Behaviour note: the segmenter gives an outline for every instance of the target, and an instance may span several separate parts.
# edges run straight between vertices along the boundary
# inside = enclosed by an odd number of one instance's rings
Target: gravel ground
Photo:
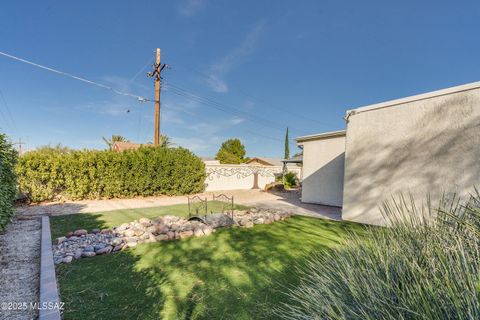
[[[34,309],[30,308],[30,302],[38,302],[39,298],[39,277],[40,255],[40,246],[41,224],[40,217],[27,220],[14,220],[0,236],[0,304],[0,319],[16,320],[19,319],[36,319],[39,313]],[[26,310],[4,310],[4,304],[7,303],[7,307],[15,307],[14,303],[22,303],[24,302],[28,304]]]

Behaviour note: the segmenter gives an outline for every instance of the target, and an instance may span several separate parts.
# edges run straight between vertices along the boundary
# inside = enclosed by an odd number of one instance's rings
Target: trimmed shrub
[[[480,319],[480,197],[478,193],[471,200],[463,203],[457,199],[449,201],[442,200],[438,208],[428,204],[423,207],[417,207],[412,200],[399,199],[385,204],[383,212],[391,227],[368,227],[365,235],[352,235],[340,248],[321,255],[314,256],[302,269],[304,273],[300,285],[289,292],[289,302],[281,310],[277,310],[279,316],[286,319]]]
[[[15,199],[17,190],[15,170],[14,170],[17,159],[17,153],[14,149],[11,143],[7,140],[7,136],[3,134],[0,134],[0,230],[2,230],[11,219],[14,213],[13,202]]]
[[[180,195],[200,192],[204,190],[205,170],[204,163],[196,156],[187,149],[177,148],[144,147],[137,150],[130,150],[122,152],[104,151],[54,151],[47,149],[30,152],[20,157],[17,169],[20,190],[28,196],[33,202],[58,199],[68,199],[72,200],[163,195]]]
[[[287,172],[284,177],[284,183],[285,187],[289,188],[294,187],[298,185],[298,179],[296,173],[292,172]]]

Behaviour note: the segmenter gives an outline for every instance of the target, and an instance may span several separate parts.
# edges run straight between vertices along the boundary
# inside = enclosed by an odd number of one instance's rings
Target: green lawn
[[[293,217],[285,221],[280,221],[270,225],[257,225],[251,229],[232,228],[219,230],[212,235],[207,237],[140,245],[126,251],[110,255],[78,260],[69,265],[57,266],[61,297],[65,304],[64,319],[275,319],[272,308],[285,300],[284,292],[298,282],[297,266],[312,252],[320,253],[337,245],[339,241],[348,231],[361,232],[361,225],[302,217]],[[174,206],[167,208],[128,210],[94,214],[82,214],[52,218],[52,231],[58,235],[79,226],[89,228],[116,225],[128,219],[175,212],[185,216],[185,207]]]

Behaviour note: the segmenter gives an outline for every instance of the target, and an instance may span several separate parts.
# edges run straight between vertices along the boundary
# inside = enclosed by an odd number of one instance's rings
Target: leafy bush
[[[204,165],[200,158],[183,148],[166,148],[144,147],[137,150],[130,150],[122,152],[104,151],[74,151],[70,150],[56,151],[52,148],[29,152],[20,157],[17,169],[20,190],[35,202],[60,198],[73,200],[121,197],[164,195],[177,195],[193,193],[202,191],[204,187],[205,171]]]
[[[450,201],[442,200],[439,206],[435,208],[429,204],[417,208],[412,200],[405,200],[402,196],[399,200],[386,203],[382,211],[391,228],[367,227],[366,238],[353,235],[337,250],[312,258],[307,264],[301,284],[289,293],[291,303],[279,310],[279,315],[286,319],[480,319],[480,197],[477,193],[470,201],[463,203],[455,199]]]
[[[8,141],[6,135],[0,133],[0,230],[3,229],[10,220],[14,213],[13,202],[15,200],[17,187],[16,177],[14,168],[17,160],[17,153],[13,148],[12,144]]]
[[[298,180],[297,175],[293,172],[287,172],[284,176],[284,183],[285,187],[289,188],[297,186],[297,182]]]

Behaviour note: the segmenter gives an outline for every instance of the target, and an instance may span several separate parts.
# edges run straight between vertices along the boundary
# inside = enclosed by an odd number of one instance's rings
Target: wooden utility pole
[[[160,130],[161,108],[160,100],[161,86],[161,73],[165,67],[169,67],[165,64],[161,64],[161,51],[159,47],[156,50],[155,64],[153,65],[154,69],[152,72],[147,73],[147,77],[155,77],[155,116],[154,141],[154,145],[159,145]]]
[[[155,120],[154,141],[154,145],[158,145],[159,143],[160,127],[160,101],[161,79],[160,75],[161,69],[161,52],[160,48],[156,48],[156,62],[155,66],[156,70],[155,85]]]

